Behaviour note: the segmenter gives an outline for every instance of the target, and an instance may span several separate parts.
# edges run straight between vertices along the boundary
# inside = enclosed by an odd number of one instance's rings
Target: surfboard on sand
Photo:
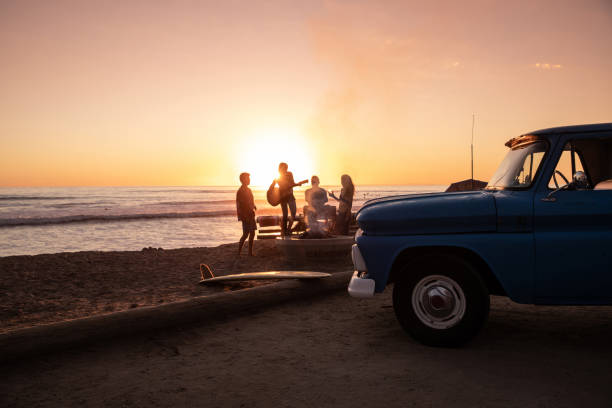
[[[271,272],[262,272],[246,273],[227,275],[208,278],[203,277],[199,284],[211,284],[229,281],[256,280],[271,279],[319,279],[331,276],[329,273],[305,271],[273,271]]]

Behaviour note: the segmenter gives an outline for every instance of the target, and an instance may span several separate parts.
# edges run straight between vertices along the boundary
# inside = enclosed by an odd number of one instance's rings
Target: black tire
[[[457,347],[463,345],[474,337],[484,325],[489,313],[490,303],[488,291],[483,281],[472,265],[460,258],[451,256],[439,257],[434,256],[420,259],[417,264],[407,265],[394,284],[393,293],[393,303],[396,316],[403,329],[416,340],[426,345],[440,347]]]

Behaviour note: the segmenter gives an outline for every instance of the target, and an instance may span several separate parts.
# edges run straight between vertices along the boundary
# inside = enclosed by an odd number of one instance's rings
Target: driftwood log
[[[147,307],[109,314],[22,329],[0,334],[0,361],[7,361],[25,356],[30,357],[38,354],[66,349],[89,343],[104,341],[117,337],[134,335],[189,324],[204,324],[254,312],[262,308],[298,299],[311,298],[346,289],[352,271],[334,273],[330,278],[302,281],[297,280],[285,281],[238,291],[229,292],[151,307]]]

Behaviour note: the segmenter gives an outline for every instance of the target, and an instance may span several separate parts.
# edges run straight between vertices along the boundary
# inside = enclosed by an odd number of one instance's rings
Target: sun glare
[[[251,185],[267,187],[278,175],[278,163],[286,162],[294,176],[295,182],[310,178],[316,165],[311,158],[309,145],[306,139],[299,131],[290,129],[266,129],[256,131],[246,137],[241,145],[243,147],[237,158],[237,167],[239,172],[247,172],[251,174]]]

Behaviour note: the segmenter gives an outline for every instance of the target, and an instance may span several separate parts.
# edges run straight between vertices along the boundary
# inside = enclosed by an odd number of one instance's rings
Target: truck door
[[[597,138],[569,140],[560,155],[550,158],[557,162],[554,170],[547,175],[548,184],[542,183],[534,198],[534,230],[536,259],[535,280],[536,303],[561,304],[612,304],[612,134]],[[550,195],[553,190],[570,182],[575,171],[585,171],[588,183],[582,186],[558,191]]]

